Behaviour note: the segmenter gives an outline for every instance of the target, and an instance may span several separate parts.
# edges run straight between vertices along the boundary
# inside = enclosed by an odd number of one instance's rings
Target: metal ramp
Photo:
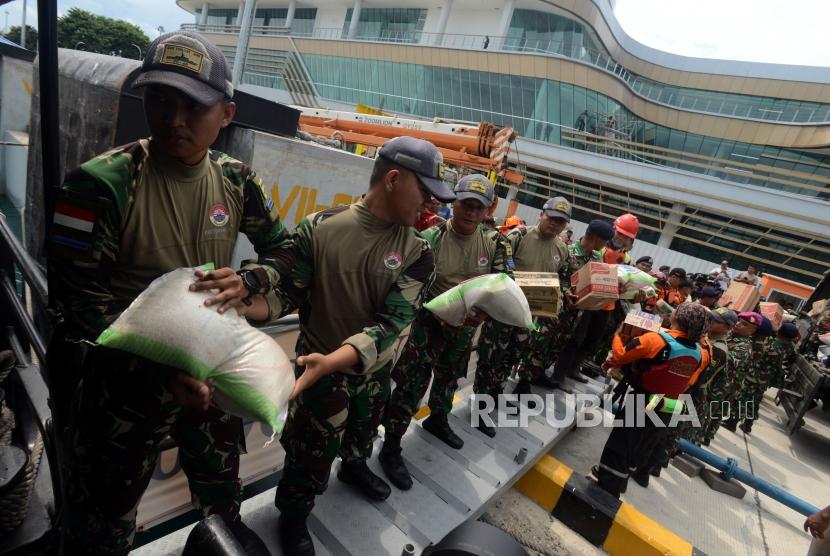
[[[413,422],[402,442],[404,459],[413,477],[413,489],[403,492],[393,486],[391,496],[383,502],[371,502],[336,478],[337,461],[333,466],[328,489],[317,501],[309,525],[318,555],[336,555],[384,556],[400,554],[406,544],[414,545],[416,555],[465,521],[476,518],[573,428],[555,428],[548,424],[543,414],[529,418],[526,427],[500,428],[492,439],[470,426],[470,405],[464,402],[456,405],[450,417],[453,428],[465,442],[461,451],[450,448],[422,429],[420,422]],[[243,521],[261,536],[275,556],[282,556],[276,525],[278,513],[274,505],[275,488],[244,501],[242,508]],[[179,555],[192,525],[136,549],[133,555]],[[554,396],[552,416],[561,420],[569,410],[578,416],[585,411],[584,407],[574,407],[573,399],[567,400],[563,392],[533,388],[536,394]],[[587,384],[568,382],[574,392],[601,395],[608,392],[609,385],[590,378]],[[385,476],[374,456],[368,464],[380,477]],[[469,400],[469,386],[458,393]],[[380,437],[375,443],[375,454],[379,451],[382,441]],[[526,449],[524,458],[516,456]]]

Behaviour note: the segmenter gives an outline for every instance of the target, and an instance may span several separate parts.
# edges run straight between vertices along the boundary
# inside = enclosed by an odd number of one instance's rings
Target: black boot
[[[561,387],[561,383],[549,377],[544,373],[537,378],[532,380],[530,384],[551,390],[553,390]]]
[[[740,425],[741,430],[747,435],[751,434],[751,432],[753,421],[748,420],[744,420]]]
[[[631,478],[639,485],[644,488],[648,488],[650,476],[649,470],[644,468],[645,469],[639,469],[632,474],[631,473]]]
[[[724,421],[721,423],[721,427],[726,429],[732,432],[736,432],[737,423],[737,419],[731,419]]]
[[[314,545],[306,523],[307,516],[292,516],[280,515],[278,525],[283,553],[286,556],[314,556],[315,552]]]
[[[367,497],[374,500],[382,501],[389,497],[391,493],[391,489],[389,485],[369,469],[365,461],[358,462],[342,462],[337,477],[345,483],[356,487]]]
[[[525,379],[521,379],[516,385],[512,393],[518,395],[527,394],[531,394],[531,383]]]
[[[496,428],[485,423],[484,419],[479,419],[479,421],[475,428],[484,434],[491,438],[494,438],[496,434]]]
[[[649,474],[655,477],[660,477],[662,469],[662,465],[654,465],[649,468]]]
[[[259,536],[242,522],[241,518],[237,517],[232,523],[228,524],[228,528],[248,555],[253,556],[270,556],[270,552],[265,544]]]
[[[464,444],[463,440],[450,428],[446,415],[433,414],[425,420],[422,425],[423,429],[429,432],[454,449],[461,449]]]
[[[401,453],[400,438],[387,435],[384,440],[383,446],[378,457],[379,462],[387,477],[396,487],[402,490],[408,490],[412,487],[413,483],[411,476],[403,460]]]

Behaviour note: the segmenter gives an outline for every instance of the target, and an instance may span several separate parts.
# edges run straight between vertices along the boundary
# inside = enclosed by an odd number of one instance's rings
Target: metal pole
[[[238,43],[233,65],[232,82],[234,88],[238,87],[241,80],[247,55],[248,46],[255,10],[256,0],[245,0],[245,6],[240,30]]]
[[[732,458],[724,459],[684,439],[680,439],[679,444],[680,450],[721,471],[723,478],[727,480],[734,478],[798,512],[806,516],[816,513],[819,509],[775,485],[757,477],[750,473],[739,468],[736,461]]]
[[[22,48],[26,48],[26,18],[27,0],[23,0],[22,21],[21,26],[20,41],[20,45]]]
[[[57,0],[40,0],[38,4],[39,50],[38,57],[41,146],[42,171],[43,175],[44,225],[45,238],[49,238],[54,202],[54,191],[61,183],[61,166],[59,144],[59,95],[57,33]]]

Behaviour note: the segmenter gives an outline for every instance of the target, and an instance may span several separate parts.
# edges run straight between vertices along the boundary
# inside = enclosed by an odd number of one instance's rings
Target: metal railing
[[[357,32],[353,39],[348,39],[348,31],[340,28],[316,28],[310,32],[298,32],[286,27],[254,26],[252,35],[267,36],[287,36],[328,40],[346,40],[412,44],[469,50],[518,52],[561,57],[587,64],[614,75],[625,83],[631,92],[649,101],[680,110],[727,117],[788,124],[813,124],[830,122],[830,104],[782,99],[684,88],[661,83],[630,72],[603,51],[592,49],[573,41],[560,41],[538,38],[493,36],[415,31],[399,31],[383,30],[371,33]],[[233,25],[184,24],[181,28],[208,33],[239,34],[239,26]]]

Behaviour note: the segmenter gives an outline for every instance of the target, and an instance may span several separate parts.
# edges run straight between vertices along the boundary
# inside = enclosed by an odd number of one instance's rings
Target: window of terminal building
[[[285,27],[287,19],[288,13],[288,8],[259,8],[255,10],[254,27],[274,27],[276,28]],[[317,8],[296,8],[295,11],[291,29],[294,34],[311,35],[314,29]]]
[[[614,157],[669,167],[739,183],[745,183],[805,195],[830,198],[830,156],[714,138],[660,126],[636,116],[615,100],[595,91],[564,82],[496,73],[340,57],[306,54],[304,60],[319,91],[324,97],[351,103],[360,102],[374,106],[384,105],[388,110],[429,118],[443,117],[513,126],[521,136]],[[579,123],[582,114],[587,114],[584,125]],[[609,116],[614,116],[614,125],[608,126]]]
[[[207,14],[206,24],[211,25],[233,25],[237,24],[238,9],[221,9],[209,8]],[[197,14],[197,22],[200,22],[199,17]],[[201,9],[197,10],[200,14]]]
[[[354,38],[368,40],[376,40],[406,43],[419,43],[421,37],[428,10],[419,8],[362,8],[360,14],[357,31]],[[343,38],[348,35],[354,8],[348,8],[343,27]]]
[[[573,58],[585,58],[589,53],[598,51],[597,47],[584,26],[577,21],[555,14],[536,10],[524,9],[515,9],[504,45],[504,50],[553,53]]]

